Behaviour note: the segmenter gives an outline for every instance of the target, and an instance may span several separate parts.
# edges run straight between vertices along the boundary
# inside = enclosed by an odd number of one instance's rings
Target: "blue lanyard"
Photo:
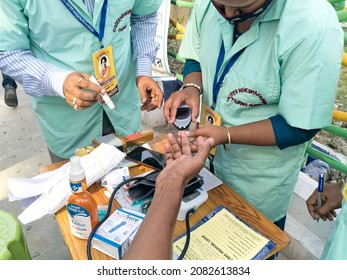
[[[61,1],[72,14],[72,15],[94,35],[99,38],[100,45],[100,49],[104,47],[102,40],[104,36],[106,17],[107,6],[108,0],[105,0],[102,7],[100,24],[99,31],[99,32],[96,31],[92,25],[90,25],[72,5],[68,0],[61,0]]]
[[[225,53],[224,42],[222,42],[221,49],[218,58],[216,68],[216,70],[213,83],[213,102],[211,106],[212,109],[214,110],[217,101],[217,97],[221,86],[226,75],[229,71],[233,65],[243,52],[245,48],[242,49],[235,54],[228,62],[219,80],[218,79],[218,74],[222,65],[224,59]]]

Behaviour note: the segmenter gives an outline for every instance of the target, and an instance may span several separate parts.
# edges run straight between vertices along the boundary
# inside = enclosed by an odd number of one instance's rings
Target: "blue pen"
[[[324,176],[323,174],[319,174],[318,183],[318,195],[317,208],[318,210],[321,206],[322,202],[321,195],[323,191],[324,180]],[[319,217],[317,220],[317,224],[319,221]]]

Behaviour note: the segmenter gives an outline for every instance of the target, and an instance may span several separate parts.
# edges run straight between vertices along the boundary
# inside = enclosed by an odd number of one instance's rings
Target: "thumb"
[[[138,88],[140,95],[141,103],[144,104],[147,100],[147,96],[146,89],[142,87],[140,87]]]

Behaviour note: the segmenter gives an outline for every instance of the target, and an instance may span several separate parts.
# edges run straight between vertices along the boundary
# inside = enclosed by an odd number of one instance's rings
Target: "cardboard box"
[[[145,214],[128,209],[121,208],[123,209],[118,209],[99,227],[95,233],[91,243],[92,247],[116,259],[121,259],[131,243],[132,238],[130,238],[139,227],[143,221]]]
[[[127,149],[131,147],[144,144],[152,140],[153,140],[153,131],[151,130],[145,130],[143,131],[134,133],[123,137],[115,133],[97,137],[93,140],[93,145],[94,147],[98,147],[101,143],[104,143],[112,145],[124,152],[127,152]]]

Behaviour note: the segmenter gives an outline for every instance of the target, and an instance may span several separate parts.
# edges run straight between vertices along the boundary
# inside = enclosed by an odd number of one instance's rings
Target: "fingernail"
[[[214,139],[213,138],[209,138],[208,140],[209,142],[211,147],[213,147],[214,143]]]
[[[190,131],[184,131],[184,133],[186,136],[190,136]]]
[[[105,89],[101,89],[100,93],[101,92],[103,94],[105,94],[106,90],[105,92]]]

